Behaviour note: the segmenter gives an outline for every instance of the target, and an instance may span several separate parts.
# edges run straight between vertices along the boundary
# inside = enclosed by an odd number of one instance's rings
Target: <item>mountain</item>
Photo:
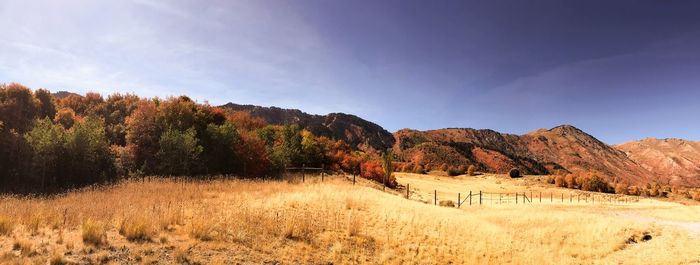
[[[55,99],[61,99],[74,95],[79,96],[81,95],[72,92],[64,91],[59,91],[57,92],[52,94]]]
[[[429,163],[435,165],[445,163],[453,165],[474,164],[481,170],[504,173],[515,166],[529,174],[546,174],[558,169],[575,173],[584,173],[594,171],[611,180],[616,178],[639,184],[654,181],[658,178],[647,169],[629,158],[625,153],[606,144],[577,128],[569,125],[563,125],[550,129],[542,129],[522,135],[500,133],[492,130],[479,130],[467,128],[453,128],[424,131],[404,129],[394,133],[396,140],[394,148],[401,158],[407,161]]]
[[[647,138],[642,140],[629,142],[614,146],[623,151],[633,160],[646,169],[660,176],[668,176],[670,183],[688,184],[694,186],[700,186],[700,142],[678,139],[665,139]]]
[[[237,111],[245,111],[250,113],[254,117],[259,117],[271,124],[281,125],[286,124],[296,124],[318,136],[325,136],[334,139],[343,141],[362,150],[383,150],[390,147],[394,144],[394,138],[392,134],[376,124],[353,115],[341,113],[332,113],[325,115],[314,115],[306,113],[296,109],[284,109],[276,107],[265,107],[250,105],[242,105],[231,103],[221,106],[221,107]]]

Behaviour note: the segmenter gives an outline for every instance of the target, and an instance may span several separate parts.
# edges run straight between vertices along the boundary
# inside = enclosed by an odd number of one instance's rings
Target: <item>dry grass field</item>
[[[700,233],[697,229],[700,207],[647,199],[627,204],[573,204],[551,203],[475,205],[458,209],[432,205],[432,192],[437,188],[439,197],[449,198],[460,192],[475,190],[566,192],[530,178],[511,180],[495,176],[461,177],[454,178],[407,174],[398,174],[399,183],[416,187],[408,201],[402,191],[383,192],[374,185],[361,180],[357,185],[337,176],[323,182],[311,181],[301,184],[278,182],[219,180],[207,182],[180,182],[172,180],[132,181],[109,187],[82,190],[50,198],[0,197],[0,264],[225,264],[330,264],[597,264],[692,264],[700,262]]]

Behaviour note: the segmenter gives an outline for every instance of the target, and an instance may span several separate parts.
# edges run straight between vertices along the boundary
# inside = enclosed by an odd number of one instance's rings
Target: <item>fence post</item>
[[[324,166],[322,163],[321,170],[321,180],[323,183],[324,179]]]
[[[458,208],[461,208],[461,193],[458,193],[458,202],[457,200],[458,204]]]
[[[434,190],[434,205],[437,205],[437,192],[438,191]]]
[[[561,201],[563,204],[564,200],[564,195],[562,192],[561,197]]]
[[[532,202],[533,196],[533,192],[531,190],[531,195],[529,201],[531,204]]]
[[[550,202],[553,202],[553,194],[554,193],[550,192]]]
[[[572,195],[570,192],[570,203],[572,203]]]
[[[519,193],[515,192],[516,204],[518,204],[518,194]]]
[[[481,206],[482,202],[482,192],[480,189],[479,198],[479,203]]]
[[[355,185],[356,179],[356,171],[357,170],[353,171],[353,185]]]
[[[469,194],[469,205],[472,205],[472,191],[470,191]]]
[[[542,192],[539,192],[539,201],[541,204],[542,200]]]
[[[410,192],[409,194],[410,190],[410,184],[407,183],[406,188],[406,198],[409,199],[410,197]]]
[[[302,170],[301,168],[302,176],[302,182],[306,181],[305,180],[305,176],[304,172],[305,168],[305,164],[302,164]]]

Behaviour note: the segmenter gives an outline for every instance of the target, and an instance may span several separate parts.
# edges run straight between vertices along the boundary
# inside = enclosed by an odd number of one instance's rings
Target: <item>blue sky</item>
[[[686,1],[328,1],[317,0],[262,1],[159,1],[153,0],[97,1],[0,1],[0,82],[19,82],[31,87],[81,92],[131,92],[148,97],[187,94],[201,102],[206,100],[215,105],[230,102],[301,109],[311,113],[348,112],[375,122],[392,131],[404,128],[429,129],[449,127],[487,128],[516,134],[570,123],[610,144],[648,137],[671,137],[700,140],[700,20],[700,2]]]

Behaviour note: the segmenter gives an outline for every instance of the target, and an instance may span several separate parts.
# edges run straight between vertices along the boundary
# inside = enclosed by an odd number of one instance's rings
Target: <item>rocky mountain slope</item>
[[[394,138],[392,134],[376,124],[356,116],[342,113],[332,113],[325,115],[314,115],[306,113],[296,109],[284,109],[276,107],[265,107],[250,105],[242,105],[229,103],[220,107],[222,107],[237,111],[246,111],[255,117],[260,117],[270,124],[296,124],[316,135],[343,140],[351,145],[363,150],[383,150],[390,147],[394,144]]]
[[[696,186],[700,186],[700,142],[691,141],[680,139],[664,139],[649,138],[641,140],[629,142],[614,146],[626,153],[628,157],[635,161],[647,170],[651,171],[660,176],[667,176],[672,183],[687,183]]]
[[[504,173],[511,168],[517,167],[529,174],[546,174],[558,169],[576,173],[584,173],[593,171],[611,180],[615,178],[638,184],[660,180],[665,181],[669,180],[658,176],[631,159],[623,152],[608,145],[575,127],[568,125],[563,125],[550,129],[542,129],[523,135],[504,134],[491,130],[480,130],[465,128],[454,128],[424,131],[406,129],[395,132],[396,143],[394,147],[400,157],[406,161],[428,163],[436,165],[444,163],[451,165],[474,164],[481,170],[492,172]]]

